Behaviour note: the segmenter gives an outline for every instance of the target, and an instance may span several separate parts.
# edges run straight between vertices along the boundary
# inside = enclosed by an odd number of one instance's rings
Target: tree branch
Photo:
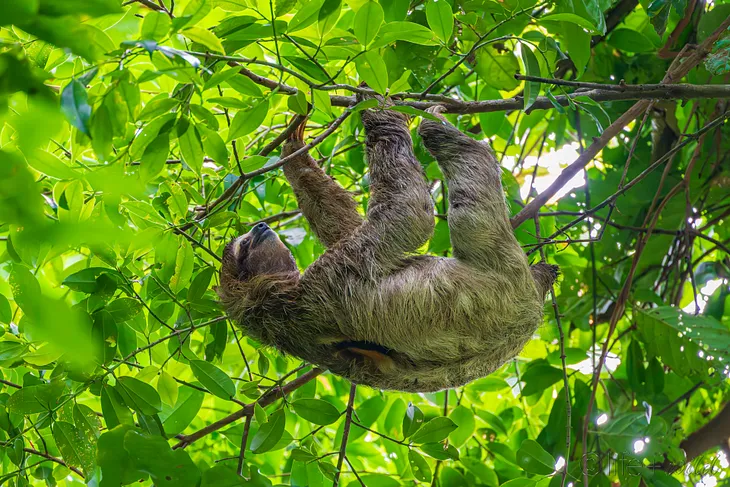
[[[76,467],[70,465],[61,459],[39,451],[34,449],[28,448],[23,449],[24,452],[42,457],[48,460],[68,468],[75,473],[82,479],[85,479],[84,475],[82,471]]]
[[[346,449],[352,422],[352,415],[357,386],[354,382],[351,385],[344,426],[343,429],[343,433],[338,457],[337,470],[335,473],[333,481],[333,487],[337,487],[342,469],[343,464],[346,454]]]
[[[517,214],[511,220],[514,229],[535,215],[543,205],[547,203],[559,190],[590,162],[607,145],[610,140],[621,132],[625,126],[644,112],[650,104],[650,99],[657,99],[656,96],[642,99],[634,105],[614,122],[572,163],[567,167],[549,187],[528,204]],[[663,82],[671,84],[685,76],[688,72],[699,64],[710,51],[715,41],[723,34],[730,24],[730,16],[691,54],[675,66],[671,67],[664,78]],[[620,93],[611,91],[612,95]]]
[[[324,370],[319,368],[315,368],[286,384],[282,387],[274,387],[256,401],[247,405],[243,408],[189,435],[183,435],[173,449],[184,448],[203,437],[228,425],[243,417],[253,415],[254,410],[254,406],[257,402],[261,407],[265,407],[302,386],[324,372]]]

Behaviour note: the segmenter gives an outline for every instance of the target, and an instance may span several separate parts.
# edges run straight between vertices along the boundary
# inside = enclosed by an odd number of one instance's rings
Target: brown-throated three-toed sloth
[[[449,207],[448,220],[454,258],[412,254],[433,235],[434,208],[421,166],[414,156],[406,116],[393,110],[371,109],[362,112],[370,170],[371,194],[365,221],[357,212],[357,205],[349,193],[325,174],[307,153],[285,164],[284,172],[314,233],[328,250],[301,275],[290,252],[266,223],[257,224],[250,232],[233,240],[224,251],[219,293],[229,316],[240,324],[248,334],[263,343],[323,367],[354,382],[378,388],[424,392],[459,386],[489,374],[519,353],[541,322],[544,297],[556,277],[557,267],[545,264],[530,266],[513,233],[502,188],[499,165],[488,147],[466,136],[449,124],[424,119],[419,127],[425,146],[435,156],[448,184]],[[300,132],[284,146],[284,157],[304,146]]]

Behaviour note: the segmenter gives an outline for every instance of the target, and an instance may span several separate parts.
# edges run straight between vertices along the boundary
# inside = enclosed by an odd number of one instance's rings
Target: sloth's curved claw
[[[303,142],[306,125],[309,117],[305,116],[304,118],[296,128],[296,129],[292,131],[288,138],[290,141],[294,141]]]
[[[445,106],[443,105],[438,104],[427,108],[425,111],[428,113],[433,115],[440,119],[443,122],[448,123],[447,119],[442,115],[447,110]]]

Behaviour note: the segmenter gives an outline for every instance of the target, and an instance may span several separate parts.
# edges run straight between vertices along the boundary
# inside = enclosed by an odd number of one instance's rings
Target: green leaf
[[[303,115],[307,115],[309,110],[307,98],[303,90],[299,90],[295,95],[288,97],[287,102],[288,108],[296,113]]]
[[[61,110],[71,125],[75,127],[80,131],[90,137],[89,123],[92,111],[88,101],[88,95],[84,86],[79,80],[73,79],[63,90],[61,96]]]
[[[2,341],[0,344],[0,361],[11,361],[19,358],[23,356],[28,349],[27,345],[19,342],[13,341]]]
[[[9,301],[4,295],[0,294],[0,323],[9,324],[12,319],[12,313]]]
[[[281,438],[285,431],[286,419],[284,411],[281,408],[269,416],[268,421],[259,427],[251,442],[250,449],[255,453],[263,453],[272,450]]]
[[[236,473],[235,469],[229,466],[218,464],[209,469],[204,471],[202,475],[202,480],[201,487],[245,487],[251,484]]]
[[[103,364],[108,364],[112,362],[117,353],[117,347],[118,333],[115,321],[110,313],[104,310],[95,313],[92,332],[92,336],[98,347],[102,352],[101,359]]]
[[[661,357],[663,363],[668,366],[681,377],[697,374],[701,376],[706,375],[712,365],[721,368],[730,360],[730,331],[715,319],[707,316],[694,316],[672,307],[660,307],[649,310],[637,312],[636,319],[641,338],[646,347],[648,355]],[[716,362],[712,362],[706,357],[712,357]]]
[[[9,412],[26,415],[50,411],[60,405],[60,399],[66,385],[61,381],[55,381],[48,384],[26,386],[14,393],[8,400],[6,406]]]
[[[536,486],[537,482],[535,480],[523,478],[515,478],[504,483],[499,487],[532,487]]]
[[[433,31],[415,22],[399,21],[388,23],[381,27],[378,37],[370,47],[370,49],[377,49],[388,45],[396,41],[404,41],[416,44],[425,45],[436,45],[438,44],[434,37]]]
[[[170,112],[174,108],[180,104],[180,100],[174,98],[170,98],[166,96],[156,97],[148,102],[147,102],[137,118],[139,120],[150,120]]]
[[[223,399],[229,400],[235,396],[236,389],[234,384],[230,377],[224,372],[211,363],[200,360],[192,360],[190,364],[192,371],[195,376],[201,383],[205,387],[213,394]]]
[[[613,31],[607,39],[607,43],[612,46],[623,51],[637,53],[652,52],[656,50],[656,48],[652,42],[643,34],[632,29],[624,28],[620,28]]]
[[[299,399],[291,403],[294,410],[301,418],[318,425],[326,425],[331,424],[339,419],[340,414],[336,407],[325,401],[318,399]]]
[[[135,159],[141,156],[145,150],[158,135],[163,128],[169,129],[172,121],[176,118],[177,114],[173,113],[168,113],[149,122],[137,135],[131,145],[129,151],[131,157]]]
[[[174,293],[178,293],[184,289],[189,283],[192,275],[194,260],[194,253],[192,247],[188,241],[183,240],[177,253],[175,261],[174,273],[169,284],[171,289]]]
[[[268,420],[268,416],[265,411],[260,405],[257,401],[254,404],[254,417],[257,423],[261,425],[267,422]]]
[[[552,455],[543,449],[543,447],[534,440],[528,439],[523,441],[516,455],[517,464],[527,472],[542,475],[550,475],[555,469],[555,460]]]
[[[526,384],[522,389],[522,395],[526,397],[541,393],[553,384],[563,379],[563,371],[557,368],[544,364],[538,364],[529,367],[527,371],[523,374],[522,379]]]
[[[384,94],[388,87],[388,74],[387,67],[382,57],[375,51],[371,50],[366,52],[356,59],[356,66],[357,72],[360,78],[367,83],[369,87],[379,93]]]
[[[202,169],[204,154],[201,138],[196,127],[193,123],[189,123],[184,133],[179,136],[179,146],[183,161],[198,175],[200,175]]]
[[[125,485],[145,479],[148,475],[135,469],[128,453],[124,448],[124,437],[127,432],[133,430],[133,427],[128,425],[122,425],[109,430],[100,436],[97,447],[98,448],[97,463],[101,470],[102,474],[102,478],[99,487],[116,487],[121,485]]]
[[[539,22],[550,22],[559,21],[572,23],[588,31],[593,34],[602,34],[592,22],[578,15],[571,13],[556,13],[540,17]]]
[[[161,399],[165,404],[173,405],[177,402],[178,394],[178,384],[171,375],[164,371],[162,371],[158,378],[157,389]]]
[[[74,422],[79,431],[89,444],[95,445],[100,434],[101,424],[100,418],[96,415],[95,411],[88,406],[79,404],[75,404],[72,412]]]
[[[322,37],[327,34],[335,25],[339,17],[341,10],[341,0],[324,0],[320,9],[317,15],[319,35]]]
[[[250,109],[239,111],[233,119],[229,130],[228,139],[228,143],[232,140],[246,135],[257,129],[264,121],[268,115],[269,105],[268,101],[265,100],[255,105]]]
[[[110,114],[106,105],[102,105],[96,109],[91,118],[90,125],[90,131],[93,148],[99,159],[103,161],[107,160],[107,156],[112,152],[113,146],[112,142],[113,134],[113,128]]]
[[[151,12],[146,15],[142,24],[141,33],[141,39],[161,40],[169,33],[171,26],[171,20],[169,16],[162,12]]]
[[[225,81],[228,85],[243,95],[254,97],[261,97],[262,93],[261,88],[248,77],[243,75],[238,75],[238,76],[227,78]],[[246,105],[246,108],[250,108],[252,105]]]
[[[211,75],[205,83],[203,89],[203,91],[216,87],[230,79],[238,77],[240,74],[240,70],[232,67],[232,68],[223,69]]]
[[[174,406],[163,404],[162,411],[159,416],[164,428],[165,432],[168,436],[173,436],[180,433],[197,417],[205,397],[204,392],[188,387],[184,387],[179,390],[177,399]]]
[[[438,443],[426,443],[419,446],[420,450],[433,458],[440,460],[459,460],[459,453],[455,446],[450,444]]]
[[[212,32],[210,30],[197,27],[189,27],[181,32],[185,37],[206,47],[212,51],[225,54],[224,48],[219,38]]]
[[[118,377],[115,389],[123,399],[128,406],[147,415],[153,415],[160,411],[162,406],[160,397],[156,390],[150,385],[133,377],[128,376]]]
[[[49,16],[59,16],[84,14],[93,17],[97,17],[109,14],[113,14],[121,12],[119,1],[111,0],[45,0],[40,2],[41,6],[40,13]]]
[[[661,36],[665,31],[671,9],[671,4],[669,0],[652,0],[646,9],[647,16],[649,16],[657,34]]]
[[[639,343],[635,340],[632,339],[627,350],[625,359],[626,367],[626,372],[629,384],[633,390],[639,392],[643,391],[644,384],[646,381],[646,370],[644,366],[644,359],[643,352]]]
[[[530,76],[541,77],[540,65],[535,55],[527,44],[523,43],[521,46],[521,55],[526,75]],[[527,110],[533,105],[540,93],[540,82],[527,81],[525,82],[524,97],[524,109]]]
[[[208,288],[211,280],[216,270],[212,267],[205,267],[195,275],[188,290],[187,299],[190,303],[201,299]]]
[[[384,16],[382,7],[375,1],[369,0],[358,10],[354,20],[353,27],[355,36],[360,43],[366,48],[377,35],[383,22]]]
[[[296,6],[297,2],[296,0],[277,0],[274,2],[275,6],[274,13],[275,17],[279,17],[288,13]]]
[[[403,437],[408,438],[418,431],[423,425],[424,414],[419,408],[411,403],[409,403],[406,409],[406,412],[403,418],[402,429]]]
[[[458,405],[449,415],[449,418],[458,426],[454,431],[450,433],[449,438],[450,442],[457,447],[460,447],[465,444],[474,433],[476,426],[472,410],[462,405]]]
[[[481,484],[492,486],[496,486],[500,483],[495,472],[482,461],[472,457],[461,457],[460,460],[466,469],[479,480]]]
[[[160,436],[147,436],[134,431],[128,431],[124,437],[124,447],[136,468],[149,474],[156,487],[195,487],[199,484],[201,477],[199,469],[193,462],[186,451],[181,449],[171,450],[167,440]]]
[[[452,9],[447,0],[429,0],[426,4],[426,15],[428,24],[431,29],[444,43],[448,43],[453,32],[454,21]]]
[[[59,179],[76,179],[81,177],[80,173],[68,166],[56,156],[48,152],[41,150],[35,150],[27,159],[28,165],[34,169],[49,176]]]
[[[96,450],[93,445],[89,443],[87,438],[72,424],[62,421],[58,421],[53,424],[52,431],[53,437],[60,452],[65,462],[70,465],[74,466],[81,467],[88,476],[94,469]]]
[[[489,46],[479,50],[477,57],[476,71],[484,80],[488,85],[498,90],[509,91],[513,90],[519,86],[520,82],[514,78],[514,74],[519,72],[519,64],[516,57],[510,52],[501,53]]]
[[[116,323],[120,323],[128,321],[132,319],[142,311],[143,306],[137,299],[131,298],[120,298],[113,301],[106,306],[105,311],[109,313]]]
[[[143,181],[148,181],[155,178],[161,172],[165,166],[170,147],[170,141],[168,132],[157,136],[146,148],[140,162],[140,175]]]
[[[411,448],[408,453],[408,458],[412,473],[417,480],[424,482],[430,482],[432,478],[432,473],[430,467],[424,457]]]
[[[319,12],[324,2],[323,0],[310,0],[303,5],[296,13],[289,23],[287,31],[290,34],[305,28],[317,21]]]
[[[112,387],[106,385],[102,388],[101,397],[101,407],[104,419],[108,428],[110,429],[122,424],[125,425],[134,425],[134,420],[131,411],[123,404],[123,400],[119,393]]]
[[[436,417],[427,422],[412,436],[411,441],[414,443],[430,443],[442,441],[453,431],[457,429],[457,425],[450,419],[446,417]]]

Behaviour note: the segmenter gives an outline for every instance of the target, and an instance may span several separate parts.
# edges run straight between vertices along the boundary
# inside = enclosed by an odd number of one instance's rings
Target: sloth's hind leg
[[[368,206],[367,219],[362,231],[372,245],[377,248],[374,257],[387,260],[400,258],[404,253],[413,252],[426,242],[432,235],[434,223],[433,205],[421,165],[415,157],[406,117],[402,114],[394,111],[378,109],[369,109],[362,112],[361,117],[366,133],[366,151],[370,175],[371,194]]]
[[[487,145],[474,140],[462,133],[439,115],[438,106],[428,111],[442,118],[442,123],[424,118],[419,129],[425,146],[436,159],[447,181],[449,200],[448,220],[454,257],[475,266],[509,272],[519,271],[523,273],[528,271],[527,261],[521,248],[513,234],[501,182],[501,169],[491,150]]]

